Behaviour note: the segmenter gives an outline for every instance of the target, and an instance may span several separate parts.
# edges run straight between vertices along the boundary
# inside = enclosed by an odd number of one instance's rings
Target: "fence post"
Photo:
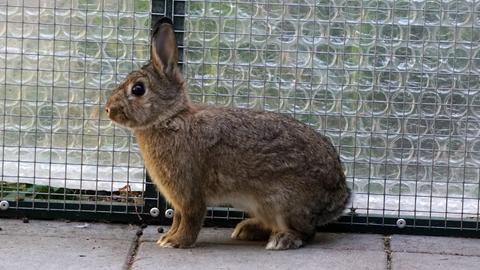
[[[183,68],[183,50],[184,28],[185,0],[178,1],[172,0],[152,0],[152,13],[151,24],[152,28],[158,19],[164,16],[171,18],[173,22],[179,49],[179,67]],[[147,171],[146,180],[146,188],[144,194],[144,214],[149,214],[150,209],[154,207],[159,208],[161,212],[160,217],[160,223],[165,224],[171,221],[167,220],[163,214],[163,211],[167,209],[167,204],[165,200],[157,190],[152,182],[150,177]]]

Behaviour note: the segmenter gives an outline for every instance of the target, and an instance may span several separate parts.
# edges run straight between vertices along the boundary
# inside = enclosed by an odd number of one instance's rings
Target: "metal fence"
[[[140,155],[131,134],[113,125],[101,112],[109,92],[126,74],[149,58],[149,25],[157,16],[166,15],[173,18],[181,51],[181,63],[193,101],[212,104],[274,111],[287,114],[307,123],[332,140],[340,152],[350,184],[355,194],[350,208],[332,228],[338,230],[375,230],[417,233],[479,235],[480,227],[480,2],[461,0],[313,0],[151,1],[115,0],[93,1],[79,0],[25,1],[0,2],[0,123],[0,200],[8,200],[11,209],[0,214],[58,216],[128,221],[169,222],[164,218],[152,220],[149,213],[152,208],[164,211],[169,207],[146,179]],[[231,224],[244,217],[243,212],[226,208],[210,208],[206,223]]]
[[[82,212],[126,213],[142,211],[145,186],[145,172],[140,154],[131,134],[123,129],[114,126],[104,114],[103,107],[112,88],[129,72],[149,59],[149,33],[151,17],[151,1],[96,1],[74,0],[38,1],[34,0],[12,1],[0,1],[0,104],[0,172],[1,176],[0,199],[9,201],[11,209],[58,211],[61,217],[65,211]]]

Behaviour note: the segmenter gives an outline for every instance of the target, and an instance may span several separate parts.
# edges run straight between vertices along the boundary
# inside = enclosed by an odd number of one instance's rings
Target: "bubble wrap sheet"
[[[307,123],[330,138],[341,154],[350,185],[355,193],[352,206],[357,212],[388,215],[435,216],[461,218],[478,218],[480,157],[480,5],[479,1],[395,0],[289,0],[237,1],[189,1],[187,5],[185,47],[185,71],[194,100],[213,104],[269,110],[289,114]]]

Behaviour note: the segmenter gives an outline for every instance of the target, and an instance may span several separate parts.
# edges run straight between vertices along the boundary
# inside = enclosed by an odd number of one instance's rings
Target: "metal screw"
[[[150,215],[153,217],[158,217],[160,215],[160,211],[159,209],[154,207],[155,208],[151,208],[150,211]]]
[[[9,206],[9,205],[8,201],[1,201],[0,204],[0,210],[8,210]]]
[[[173,218],[174,214],[174,210],[172,209],[167,209],[165,212],[165,217],[168,218]]]
[[[396,222],[397,227],[401,229],[405,228],[407,224],[405,220],[403,219],[398,219]]]

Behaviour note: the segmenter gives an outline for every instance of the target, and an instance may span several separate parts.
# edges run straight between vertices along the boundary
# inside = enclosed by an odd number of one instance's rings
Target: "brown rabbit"
[[[129,74],[125,81],[113,92],[106,106],[106,112],[113,121],[134,130],[149,174],[160,191],[175,209],[172,227],[158,242],[159,246],[185,248],[192,247],[202,226],[207,206],[228,204],[248,212],[251,217],[238,224],[231,238],[246,240],[268,240],[267,249],[285,249],[298,248],[315,235],[316,225],[324,224],[340,216],[349,200],[350,194],[338,155],[329,140],[304,124],[292,118],[269,112],[195,105],[190,102],[186,89],[186,84],[177,65],[178,55],[175,36],[170,19],[162,18],[153,28],[151,61],[140,69]]]

